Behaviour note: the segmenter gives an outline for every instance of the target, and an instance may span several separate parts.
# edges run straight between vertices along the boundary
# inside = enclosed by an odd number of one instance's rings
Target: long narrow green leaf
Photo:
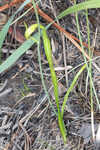
[[[13,15],[8,21],[6,25],[5,24],[3,28],[0,32],[0,48],[1,48],[3,43],[5,39],[5,35],[6,37],[11,21],[12,23],[13,17]]]
[[[33,38],[30,38],[30,39],[24,42],[18,49],[14,51],[12,55],[8,57],[6,61],[3,62],[0,66],[0,73],[1,73],[10,67],[24,54],[24,53],[36,42],[31,39]],[[38,33],[34,35],[34,39],[35,37],[38,41]]]
[[[7,34],[9,27],[15,16],[18,12],[22,10],[25,6],[26,5],[30,2],[30,0],[26,0],[19,8],[15,13],[13,16],[12,15],[6,24],[5,24],[3,28],[0,32],[0,48],[1,48],[3,43],[5,39],[5,37]]]
[[[73,13],[86,9],[99,8],[100,8],[100,0],[88,0],[90,1],[86,1],[79,4],[77,4],[67,9],[61,13],[59,13],[61,14],[56,17],[59,19],[60,19],[69,14]]]
[[[8,21],[4,26],[2,30],[0,32],[0,60],[1,58],[1,49],[6,36],[11,23],[13,20],[16,14],[24,8],[26,4],[27,5],[30,1],[31,0],[26,0],[19,8],[15,13],[15,14],[10,17]]]
[[[79,71],[75,76],[74,79],[71,84],[67,91],[66,95],[65,93],[63,104],[61,109],[61,113],[62,119],[64,114],[64,109],[66,105],[66,103],[68,99],[68,97],[74,86],[80,75],[86,67],[86,64],[84,64]]]

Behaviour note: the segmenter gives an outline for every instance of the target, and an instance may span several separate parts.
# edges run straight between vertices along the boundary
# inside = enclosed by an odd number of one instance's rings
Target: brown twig
[[[15,5],[20,2],[22,2],[22,0],[14,0],[12,1],[8,4],[6,4],[2,6],[0,6],[0,12],[1,12]]]

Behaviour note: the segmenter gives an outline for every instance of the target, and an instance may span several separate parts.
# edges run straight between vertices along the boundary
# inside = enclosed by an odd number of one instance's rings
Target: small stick
[[[5,96],[11,92],[12,90],[12,88],[9,88],[7,89],[1,93],[0,94],[0,98]]]
[[[5,80],[5,81],[3,85],[0,89],[0,92],[2,92],[6,86],[8,82],[8,80]]]

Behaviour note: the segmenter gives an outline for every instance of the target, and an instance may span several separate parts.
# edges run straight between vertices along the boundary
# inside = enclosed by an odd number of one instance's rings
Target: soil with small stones
[[[56,150],[99,150],[100,148],[100,141],[93,140],[93,136],[91,126],[91,110],[90,93],[89,78],[86,70],[82,73],[77,82],[74,88],[70,94],[67,102],[64,114],[64,122],[66,126],[67,136],[67,141],[64,145],[59,128],[57,118],[55,113],[52,107],[57,111],[54,97],[52,84],[50,76],[50,72],[48,64],[46,58],[44,50],[42,40],[41,43],[41,57],[43,72],[44,77],[46,86],[49,92],[49,95],[53,106],[50,105],[48,98],[44,91],[41,80],[37,51],[37,46],[35,45],[31,47],[28,52],[23,55],[13,66],[1,74],[0,75],[0,150]],[[60,106],[62,105],[64,96],[67,90],[79,69],[80,69],[79,65],[84,62],[83,56],[75,46],[62,34],[54,27],[52,25],[48,30],[48,35],[51,41],[51,45],[53,50],[53,59],[55,68],[59,71],[55,71],[59,80],[59,88]],[[73,5],[73,0],[61,0],[57,1],[47,0],[43,1],[43,0],[39,2],[39,7],[47,14],[54,19],[59,14],[67,8]],[[89,18],[90,34],[90,42],[92,49],[93,47],[98,53],[100,48],[99,35],[99,28],[100,9],[93,9],[88,11]],[[77,29],[76,24],[75,16],[76,15],[72,14],[65,17],[58,22],[63,28],[76,37],[78,37]],[[7,52],[2,52],[2,61],[6,60],[11,54],[11,49],[15,50],[21,45],[17,40],[11,37],[13,36],[8,34],[3,45],[2,49],[7,49]],[[25,30],[24,21],[29,25],[30,25],[36,22],[35,14],[29,11],[25,16],[18,21],[18,23],[13,24],[13,28],[19,28],[23,35]],[[83,11],[78,14],[79,18],[80,28],[83,41],[87,43],[88,41],[87,34],[86,19]],[[94,130],[95,134],[97,133],[100,120],[100,114],[97,102],[94,93],[93,98],[94,120]],[[99,79],[100,72],[93,65],[92,70],[92,76],[94,85],[98,98],[100,98],[100,77]],[[8,18],[13,15],[20,5],[19,4],[14,7],[10,8],[1,13],[6,14]],[[100,69],[100,60],[99,55],[94,54],[93,57],[95,63]],[[46,26],[47,22],[43,18],[39,16],[40,23]],[[65,74],[64,69],[63,71],[64,65],[66,59],[67,73],[67,77]],[[15,19],[19,17],[26,10],[24,10],[17,14]],[[8,1],[0,2],[0,6],[4,5]],[[78,0],[77,3],[84,1],[82,0]],[[62,71],[58,69],[62,67]],[[73,70],[71,69],[76,68]]]

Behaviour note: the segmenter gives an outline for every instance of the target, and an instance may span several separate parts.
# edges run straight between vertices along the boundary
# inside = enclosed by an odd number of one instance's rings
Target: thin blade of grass
[[[56,17],[59,19],[60,19],[69,14],[77,12],[82,10],[95,8],[99,8],[100,6],[100,0],[89,0],[91,1],[86,1],[79,4],[77,4],[65,10]]]
[[[6,36],[11,23],[13,20],[16,14],[24,8],[30,1],[31,0],[26,0],[19,8],[15,13],[15,14],[10,17],[8,21],[4,26],[2,30],[0,32],[0,64],[1,62],[1,57],[2,53],[1,49]]]
[[[10,67],[24,54],[35,42],[31,39],[30,39],[26,41],[19,47],[19,48],[14,51],[12,55],[8,57],[6,61],[3,62],[0,66],[0,73],[1,73],[6,70]],[[38,33],[33,36],[38,40]]]
[[[67,92],[64,97],[63,105],[62,106],[61,113],[62,119],[64,114],[64,109],[66,105],[66,103],[68,99],[68,97],[74,86],[80,75],[84,70],[86,68],[86,64],[84,64],[76,75],[75,75],[74,79],[71,84],[68,90],[67,91]]]

